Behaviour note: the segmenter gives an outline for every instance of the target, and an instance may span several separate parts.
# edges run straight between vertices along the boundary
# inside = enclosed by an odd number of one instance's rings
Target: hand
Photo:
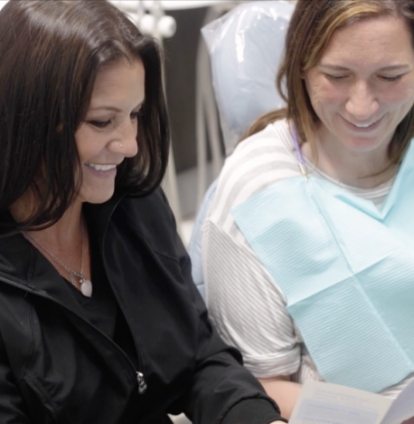
[[[285,422],[281,421],[274,421],[270,423],[268,424],[287,424]],[[408,423],[406,424],[410,424],[412,423]]]

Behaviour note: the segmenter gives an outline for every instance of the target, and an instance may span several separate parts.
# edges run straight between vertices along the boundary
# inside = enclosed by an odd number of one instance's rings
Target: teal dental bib
[[[297,326],[322,378],[330,382],[376,392],[399,382],[414,371],[414,144],[411,143],[382,210],[378,210],[375,205],[317,176],[300,176],[280,181],[253,196],[232,211],[235,221],[256,254],[286,297],[288,310]]]

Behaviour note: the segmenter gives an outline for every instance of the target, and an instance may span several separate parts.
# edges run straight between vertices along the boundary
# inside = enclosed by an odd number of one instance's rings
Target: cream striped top
[[[206,299],[211,316],[219,332],[226,342],[237,347],[243,354],[246,367],[258,378],[263,378],[281,375],[292,375],[295,381],[302,382],[308,379],[321,379],[314,364],[308,355],[300,337],[287,311],[284,297],[271,277],[258,260],[234,222],[231,209],[265,187],[282,179],[299,175],[300,171],[293,149],[287,121],[278,121],[240,143],[232,154],[226,161],[218,180],[217,189],[202,230],[202,256],[204,279],[206,286]],[[346,188],[354,193],[372,201],[378,206],[382,204],[392,185],[392,180],[374,189]],[[395,396],[408,381],[407,380],[385,391],[384,395]],[[311,172],[321,172],[311,167]]]

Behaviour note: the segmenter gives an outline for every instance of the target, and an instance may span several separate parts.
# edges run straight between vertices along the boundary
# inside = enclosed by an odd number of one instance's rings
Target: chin
[[[366,140],[357,140],[353,141],[348,144],[350,149],[356,152],[362,152],[360,153],[369,152],[373,152],[380,149],[381,143],[378,143],[378,140],[368,140],[364,139]]]
[[[91,191],[87,193],[81,193],[82,200],[87,203],[95,204],[99,204],[104,203],[111,199],[112,198],[114,194],[114,190],[113,189],[111,190],[102,191],[98,190]]]
[[[110,195],[102,196],[94,196],[92,199],[88,200],[89,203],[98,204],[104,203],[110,200],[113,196],[114,192],[113,191]]]

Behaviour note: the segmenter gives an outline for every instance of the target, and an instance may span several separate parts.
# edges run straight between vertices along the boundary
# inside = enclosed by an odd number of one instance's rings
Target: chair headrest
[[[267,112],[282,107],[284,103],[276,89],[276,74],[283,52],[285,35],[289,21],[294,8],[294,2],[281,0],[280,1],[255,1],[239,5],[223,16],[211,22],[202,28],[202,34],[206,42],[210,58],[213,87],[216,99],[227,154],[231,153],[235,145],[242,135],[257,118]]]

